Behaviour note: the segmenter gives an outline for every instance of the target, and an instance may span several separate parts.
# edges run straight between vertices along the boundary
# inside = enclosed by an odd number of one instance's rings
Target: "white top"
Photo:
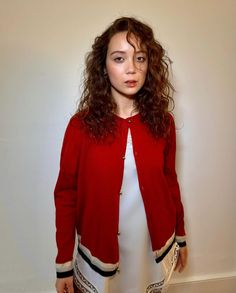
[[[148,230],[145,211],[142,198],[140,191],[132,145],[132,139],[129,129],[128,134],[123,177],[120,200],[119,221],[119,237],[118,235],[120,257],[119,264],[119,271],[113,277],[103,277],[93,270],[90,267],[82,258],[78,253],[75,262],[74,276],[76,285],[80,288],[82,292],[117,293],[156,293],[163,292],[163,288],[166,288],[176,263],[179,246],[175,244],[163,261],[157,264],[155,261],[155,257],[151,247],[151,243]]]

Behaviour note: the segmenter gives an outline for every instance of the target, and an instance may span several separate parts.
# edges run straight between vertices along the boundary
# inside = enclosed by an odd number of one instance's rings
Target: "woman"
[[[56,236],[58,251],[56,260],[57,274],[56,288],[58,292],[140,293],[147,292],[163,292],[166,288],[174,268],[181,272],[187,264],[187,251],[184,226],[184,215],[175,168],[175,127],[173,118],[167,109],[173,100],[171,95],[174,90],[168,78],[168,66],[169,60],[159,42],[154,39],[152,29],[147,25],[133,18],[122,17],[114,21],[110,27],[96,39],[87,57],[83,93],[77,113],[70,120],[65,135],[61,155],[60,170],[55,190],[56,222]],[[73,262],[73,256],[76,234],[78,238],[77,255]]]

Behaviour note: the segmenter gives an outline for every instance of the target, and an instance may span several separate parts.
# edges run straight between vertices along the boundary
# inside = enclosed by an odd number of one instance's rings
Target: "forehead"
[[[144,50],[145,48],[145,46],[141,46],[140,39],[132,34],[129,37],[128,42],[127,39],[127,33],[126,31],[124,32],[119,32],[112,36],[108,45],[108,51],[118,50],[126,50],[130,49],[130,47],[135,49],[136,50]]]

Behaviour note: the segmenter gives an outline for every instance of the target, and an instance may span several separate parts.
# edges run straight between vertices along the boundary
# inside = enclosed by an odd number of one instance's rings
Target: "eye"
[[[146,57],[142,56],[138,56],[136,57],[137,61],[137,62],[142,63],[146,61]]]
[[[117,63],[121,63],[125,60],[124,59],[123,57],[118,57],[114,58],[114,61]]]

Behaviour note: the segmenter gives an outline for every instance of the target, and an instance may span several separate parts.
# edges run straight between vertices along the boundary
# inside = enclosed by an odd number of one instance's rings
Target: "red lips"
[[[137,85],[137,81],[135,80],[129,80],[124,83],[129,87],[135,87]]]

